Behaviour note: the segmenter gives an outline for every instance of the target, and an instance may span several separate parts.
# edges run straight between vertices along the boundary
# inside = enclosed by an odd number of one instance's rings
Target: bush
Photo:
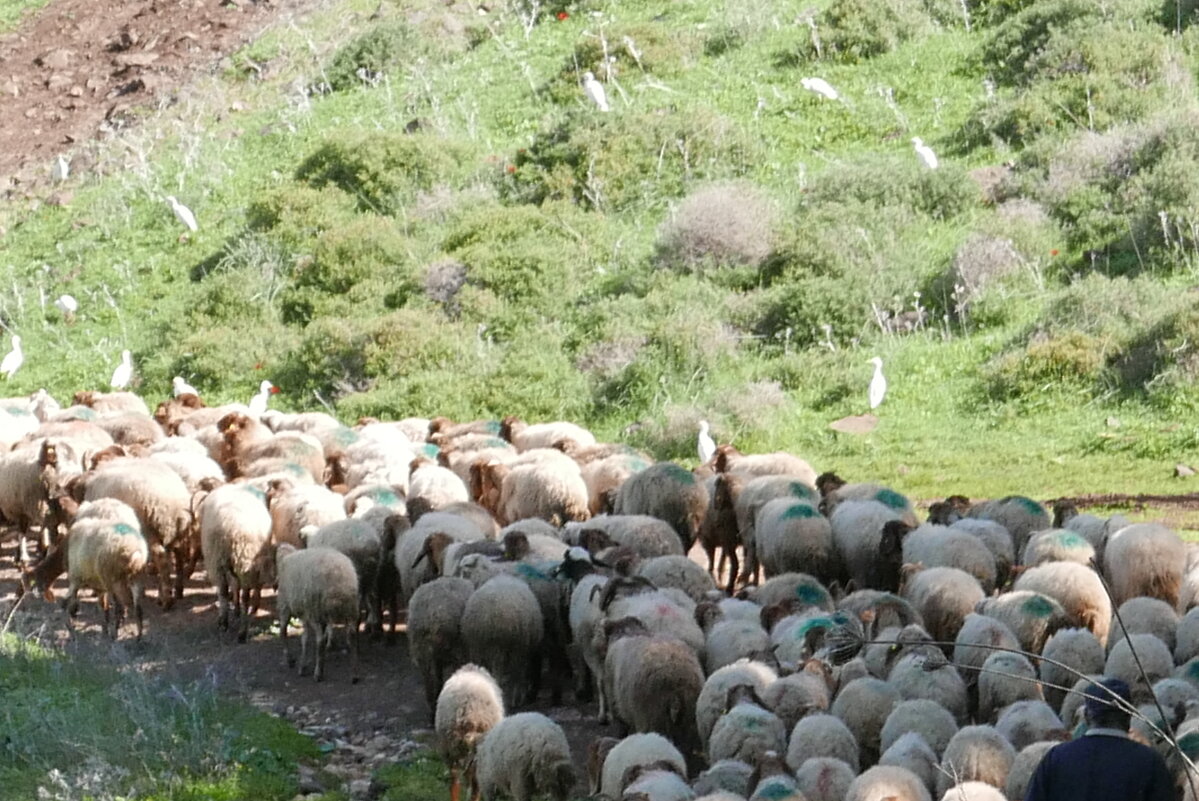
[[[962,19],[960,9],[952,0],[835,0],[816,17],[814,34],[805,40],[799,50],[800,58],[809,59],[824,56],[851,63],[875,57],[893,51],[902,43],[932,31],[936,26],[952,24]]]
[[[316,187],[335,186],[357,199],[360,209],[393,214],[412,202],[420,191],[429,191],[439,184],[454,180],[467,158],[465,149],[453,141],[428,135],[375,131],[341,133],[332,136],[300,164],[295,177]]]
[[[300,183],[289,183],[258,196],[247,208],[246,220],[249,230],[265,235],[290,255],[309,251],[314,240],[324,232],[349,224],[356,217],[355,200],[335,187],[316,188]]]
[[[1068,331],[1055,336],[1042,333],[1034,335],[1023,350],[1003,355],[986,370],[985,375],[990,393],[998,399],[1035,399],[1039,396],[1075,391],[1090,391],[1099,378],[1110,352],[1108,343],[1079,331]]]
[[[762,191],[745,182],[712,185],[699,190],[686,197],[667,221],[660,227],[656,249],[656,259],[661,266],[673,269],[699,272],[705,267],[740,266],[757,267],[771,252],[775,236],[776,214],[772,204]]]
[[[582,73],[590,71],[606,84],[612,75],[618,80],[644,73],[665,77],[675,76],[695,66],[702,46],[698,33],[693,26],[656,23],[615,24],[603,32],[603,38],[596,36],[583,37],[575,46],[557,74],[546,88],[557,102],[578,102],[582,95],[580,84]]]
[[[324,70],[324,78],[334,90],[341,91],[362,86],[365,82],[359,74],[360,70],[370,80],[393,69],[405,60],[412,61],[421,52],[422,40],[405,22],[388,22],[377,25],[340,47]]]
[[[1102,14],[1096,4],[1083,0],[1041,0],[1010,17],[988,34],[981,51],[983,65],[999,80],[1012,83],[1030,80],[1030,65],[1038,55],[1044,51],[1054,37],[1060,34],[1069,41],[1095,22]]]
[[[683,195],[694,181],[742,177],[754,162],[754,149],[749,137],[728,119],[706,110],[674,110],[668,113],[570,114],[559,126],[538,135],[527,149],[516,153],[512,172],[505,175],[500,194],[512,201],[540,204],[549,200],[569,200],[587,208],[620,211],[632,208],[649,209],[662,207],[669,199]]]
[[[226,393],[222,399],[247,400],[257,389],[261,380],[275,375],[275,370],[283,363],[285,356],[299,341],[299,333],[277,322],[260,321],[252,325],[211,326],[178,340],[177,354],[165,374],[189,376],[191,382],[199,386],[222,387]],[[281,379],[275,382],[285,389],[289,386]]]
[[[809,205],[855,201],[864,204],[914,209],[935,219],[949,219],[980,203],[980,193],[977,185],[963,169],[953,164],[942,164],[937,170],[928,170],[919,165],[914,154],[906,153],[901,157],[897,155],[880,155],[836,166],[817,176],[804,201]]]

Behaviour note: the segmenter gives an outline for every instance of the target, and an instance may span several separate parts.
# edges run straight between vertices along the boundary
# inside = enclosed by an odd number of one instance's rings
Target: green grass
[[[445,766],[432,751],[420,751],[404,761],[383,767],[376,771],[376,780],[386,788],[381,801],[424,801],[447,794],[449,775]]]
[[[318,758],[316,744],[281,721],[219,696],[211,686],[170,684],[138,673],[76,663],[64,655],[8,634],[0,635],[0,691],[5,699],[0,716],[4,736],[0,751],[0,798],[140,798],[164,801],[235,801],[248,798],[289,799],[295,794],[297,763]]]
[[[0,0],[0,33],[4,33],[17,27],[22,20],[47,4],[50,0]]]

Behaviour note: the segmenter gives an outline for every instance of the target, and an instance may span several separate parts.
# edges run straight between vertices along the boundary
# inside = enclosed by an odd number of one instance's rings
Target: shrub
[[[1185,395],[1193,404],[1196,394],[1194,385],[1199,377],[1199,313],[1194,306],[1193,298],[1184,298],[1184,302],[1155,325],[1144,329],[1130,341],[1124,351],[1112,366],[1123,390],[1147,394],[1149,399],[1169,409],[1173,404],[1176,396]]]
[[[960,7],[950,0],[835,0],[815,19],[813,36],[805,38],[799,50],[800,57],[807,59],[823,56],[847,62],[856,62],[891,52],[904,42],[931,31],[935,26],[951,24],[961,19]]]
[[[401,22],[386,22],[375,26],[340,47],[324,70],[324,77],[332,89],[340,91],[358,87],[364,85],[364,79],[358,75],[360,71],[370,79],[393,69],[406,59],[413,60],[421,52],[422,40],[408,24]]]
[[[296,177],[316,187],[335,186],[357,199],[360,209],[392,214],[413,201],[419,192],[431,190],[434,186],[453,179],[466,159],[465,148],[450,140],[420,133],[410,134],[387,131],[342,132],[332,136],[300,164]]]
[[[370,337],[362,324],[352,320],[326,317],[314,321],[305,328],[300,345],[289,354],[280,376],[283,384],[307,394],[316,391],[328,400],[334,400],[350,393],[369,389],[371,382],[366,371],[364,351]]]
[[[1042,333],[1034,335],[1023,349],[1000,357],[984,372],[992,396],[1002,399],[1033,399],[1043,395],[1091,389],[1099,377],[1110,351],[1107,342],[1078,331],[1069,331],[1053,336]]]
[[[906,153],[901,156],[891,154],[866,158],[850,163],[837,165],[815,178],[805,201],[809,205],[852,201],[878,206],[891,206],[914,209],[935,219],[947,219],[958,215],[979,203],[980,193],[977,185],[963,168],[945,163],[936,170],[928,170],[918,164],[914,155]]]
[[[615,24],[603,31],[602,36],[587,36],[580,39],[547,88],[557,102],[577,102],[581,95],[580,84],[582,73],[589,71],[606,83],[611,75],[620,80],[624,77],[644,73],[667,77],[679,74],[696,65],[702,44],[698,33],[693,26],[656,23]]]
[[[700,271],[703,267],[740,266],[757,267],[771,251],[775,235],[776,215],[773,206],[761,190],[745,182],[712,185],[701,189],[686,197],[667,221],[660,227],[656,249],[656,259],[661,266],[688,271]]]
[[[334,187],[315,188],[301,183],[289,183],[259,195],[247,208],[246,221],[250,231],[265,234],[287,253],[294,254],[309,251],[314,239],[324,232],[346,225],[356,217],[354,199]]]
[[[981,52],[983,63],[996,78],[1013,83],[1029,79],[1029,65],[1049,44],[1060,31],[1069,41],[1100,17],[1101,11],[1096,5],[1085,0],[1041,0],[1011,16],[986,36]]]
[[[199,386],[222,387],[227,394],[223,398],[248,399],[257,389],[260,381],[273,375],[276,368],[283,363],[285,355],[299,340],[299,333],[277,322],[260,321],[252,325],[214,326],[198,331],[178,341],[177,352],[166,375],[188,375],[190,381]],[[288,386],[282,379],[277,384],[284,387]]]
[[[425,297],[441,306],[449,316],[456,317],[461,307],[456,297],[467,280],[467,267],[454,259],[442,258],[425,267],[424,284]]]

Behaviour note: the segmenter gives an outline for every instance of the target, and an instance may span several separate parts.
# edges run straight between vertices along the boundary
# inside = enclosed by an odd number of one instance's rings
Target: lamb
[[[901,519],[900,514],[890,507],[877,501],[859,501],[851,500],[838,504],[830,516],[833,538],[848,579],[854,582],[857,587],[895,591],[896,586],[886,586],[879,573],[881,567],[878,558],[884,523]]]
[[[692,473],[672,462],[659,462],[632,476],[622,485],[616,497],[614,508],[615,513],[623,515],[643,514],[659,518],[670,524],[680,539],[684,552],[689,551],[697,536],[700,524],[708,505],[707,489]]]
[[[617,798],[625,791],[624,779],[634,767],[668,763],[680,773],[686,773],[686,763],[683,756],[669,740],[656,732],[648,732],[629,735],[615,744],[602,761],[601,776],[598,788],[600,794],[609,798]]]
[[[476,771],[479,792],[483,801],[494,801],[501,793],[517,801],[529,801],[536,795],[547,794],[556,801],[567,801],[575,781],[569,744],[561,727],[540,713],[526,712],[506,717],[490,729],[477,746]]]
[[[909,732],[903,735],[884,751],[879,761],[879,766],[893,766],[907,769],[920,778],[926,788],[931,791],[935,786],[939,767],[939,759],[931,748],[917,732]]]
[[[1066,612],[1057,600],[1045,594],[1028,590],[1017,590],[983,600],[976,608],[975,612],[1003,623],[1016,637],[1022,650],[1032,653],[1041,653],[1045,643],[1052,634],[1062,628],[1077,625]]]
[[[503,689],[508,708],[520,707],[530,702],[534,667],[539,664],[537,650],[542,640],[544,628],[541,609],[533,592],[522,580],[505,575],[499,575],[490,579],[472,593],[466,604],[462,619],[461,630],[471,661],[488,669]]]
[[[1174,531],[1157,524],[1143,523],[1128,526],[1117,531],[1108,538],[1104,551],[1104,566],[1115,603],[1122,604],[1133,597],[1144,596],[1161,600],[1173,607],[1178,607],[1187,549]]]
[[[290,617],[298,617],[304,622],[298,675],[305,673],[309,644],[314,652],[314,679],[319,682],[324,678],[325,655],[334,625],[343,623],[350,632],[351,664],[351,683],[358,682],[358,579],[352,562],[347,556],[331,549],[319,548],[299,550],[288,544],[281,544],[276,549],[276,566],[278,581],[276,604],[285,658],[288,668],[295,664],[287,642],[287,630]]]
[[[767,577],[802,570],[827,584],[838,575],[838,560],[829,521],[811,504],[793,499],[776,499],[763,506],[754,523],[758,557]]]
[[[929,793],[919,776],[904,768],[891,766],[876,766],[868,770],[853,780],[843,801],[883,801],[887,799],[896,799],[900,801],[931,801]]]
[[[1078,674],[1102,674],[1105,662],[1104,649],[1088,629],[1069,628],[1057,631],[1046,643],[1040,654],[1047,658],[1040,662],[1040,677],[1044,685],[1045,698],[1052,708],[1060,710],[1067,690],[1074,683]],[[1062,665],[1072,668],[1075,673],[1065,669]]]
[[[1154,682],[1170,676],[1174,671],[1173,655],[1167,645],[1151,634],[1130,633],[1128,637],[1120,640],[1110,651],[1103,671],[1104,675],[1121,679],[1129,684],[1133,703],[1138,705],[1152,701],[1152,686]]]
[[[308,527],[301,532],[308,547],[328,547],[349,556],[357,573],[361,608],[366,610],[366,630],[372,632],[382,634],[382,610],[378,584],[383,554],[383,533],[368,521],[351,518],[326,524],[318,528]]]
[[[847,795],[854,778],[854,773],[850,767],[840,760],[826,757],[819,757],[806,760],[795,773],[797,788],[807,801],[843,801]]]
[[[474,797],[478,788],[475,772],[475,754],[479,741],[504,718],[504,707],[500,689],[487,670],[468,663],[450,676],[435,698],[434,727],[438,741],[439,751],[450,772],[451,801],[460,801],[460,772],[465,768],[470,797]]]
[[[1061,720],[1046,703],[1039,700],[1021,700],[1013,703],[1003,709],[995,724],[995,730],[1004,737],[1018,750],[1037,741],[1053,739],[1066,739],[1069,735]]]
[[[1174,608],[1162,600],[1142,596],[1129,599],[1119,606],[1118,613],[1125,626],[1115,625],[1109,636],[1108,647],[1109,652],[1124,635],[1124,627],[1131,633],[1146,633],[1154,635],[1173,651],[1176,645],[1176,635],[1180,618]]]
[[[500,437],[510,442],[521,452],[541,448],[553,448],[555,444],[564,440],[571,442],[577,446],[588,447],[596,444],[596,439],[591,432],[573,423],[562,421],[534,424],[528,424],[513,415],[503,419],[498,432]]]
[[[969,509],[968,516],[972,518],[981,518],[995,521],[1007,529],[1012,538],[1016,553],[1023,553],[1025,544],[1032,532],[1039,531],[1050,528],[1050,517],[1042,505],[1027,497],[1013,495],[996,500],[980,503]]]
[[[902,700],[899,692],[887,682],[871,677],[856,679],[843,686],[835,698],[831,710],[832,714],[841,719],[854,735],[866,765],[875,764],[880,753],[880,739],[882,727],[892,710]]]
[[[781,753],[787,749],[787,732],[782,721],[768,709],[752,687],[739,685],[729,689],[726,713],[720,717],[712,731],[708,744],[708,758],[709,764],[726,759],[736,759],[755,765],[769,752]]]
[[[1011,766],[1004,788],[1004,794],[1010,799],[1023,799],[1036,769],[1047,752],[1059,743],[1052,741],[1042,741],[1028,745],[1019,752]]]
[[[1003,786],[1017,753],[1010,742],[991,726],[968,726],[959,730],[947,746],[941,760],[942,772],[938,780],[938,793],[943,793],[957,782],[981,781],[996,787]]]
[[[233,614],[238,618],[237,640],[244,642],[247,638],[252,595],[261,592],[262,585],[273,581],[273,552],[271,540],[271,519],[262,494],[240,485],[225,485],[214,490],[205,497],[198,509],[201,544],[207,576],[217,589],[220,629],[228,629],[230,622],[230,594],[234,602]]]
[[[849,727],[839,718],[829,714],[814,714],[801,719],[794,727],[790,735],[786,756],[787,765],[796,772],[808,761],[814,758],[834,758],[848,766],[855,775],[858,771],[860,762],[858,742]]]
[[[711,575],[695,562],[684,556],[672,555],[652,558],[640,565],[636,573],[649,580],[660,589],[673,588],[680,590],[695,602],[704,599],[708,593],[716,588]]]
[[[997,652],[990,655],[984,663],[978,679],[978,720],[994,722],[1000,710],[1020,700],[1043,700],[1043,691],[1037,681],[1036,670],[1027,658],[1019,654]]]
[[[1033,534],[1026,543],[1022,557],[1022,564],[1028,567],[1034,567],[1045,562],[1060,561],[1072,561],[1089,567],[1095,558],[1095,549],[1086,539],[1076,532],[1066,529],[1048,529]]]
[[[880,748],[885,751],[903,736],[909,733],[917,733],[939,758],[944,752],[949,742],[958,730],[958,725],[953,716],[936,701],[922,698],[906,700],[896,704],[887,718],[880,735]]]
[[[115,640],[118,636],[123,614],[130,607],[134,613],[138,641],[143,635],[142,588],[141,574],[149,560],[149,549],[131,509],[115,508],[115,503],[99,501],[100,508],[90,508],[94,504],[83,504],[68,534],[67,549],[68,593],[62,604],[72,618],[78,611],[77,592],[84,587],[100,593],[105,612],[104,631]]]
[[[413,460],[410,466],[409,487],[407,495],[407,506],[411,522],[416,524],[421,516],[427,512],[439,510],[452,503],[469,501],[467,485],[453,471],[439,466],[428,459],[422,457]]]
[[[989,594],[996,587],[997,571],[994,556],[982,541],[968,532],[941,526],[925,524],[915,529],[903,539],[902,552],[903,563],[922,563],[926,568],[937,567],[954,567],[970,574],[979,582],[985,592]]]
[[[1029,569],[1021,575],[1014,585],[1016,590],[1031,590],[1054,598],[1073,619],[1093,632],[1102,645],[1106,645],[1112,614],[1111,602],[1101,580],[1092,570],[1073,562],[1051,562]]]
[[[959,569],[948,567],[935,567],[917,571],[908,577],[900,594],[907,599],[920,614],[927,629],[934,639],[941,642],[953,642],[962,626],[965,618],[986,595],[975,577]]]
[[[448,673],[466,662],[466,646],[461,633],[462,619],[468,600],[476,588],[464,579],[453,577],[442,577],[423,585],[416,590],[409,603],[407,619],[407,632],[411,659],[421,678],[431,713],[435,712],[438,696]],[[475,666],[478,672],[483,673],[486,669]],[[487,672],[488,680],[494,681]]]
[[[761,696],[767,687],[779,677],[772,668],[764,664],[744,659],[712,672],[704,683],[695,705],[695,716],[700,744],[703,750],[707,750],[710,734],[721,714],[723,714],[728,692],[733,687],[739,684],[750,686]]]

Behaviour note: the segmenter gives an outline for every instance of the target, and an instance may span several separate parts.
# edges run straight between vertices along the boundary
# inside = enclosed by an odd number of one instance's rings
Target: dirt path
[[[219,59],[253,37],[285,4],[265,0],[55,0],[23,22],[17,30],[0,37],[0,192],[19,193],[47,179],[53,159],[76,143],[130,123],[137,107],[166,101],[194,75],[213,68]]]

